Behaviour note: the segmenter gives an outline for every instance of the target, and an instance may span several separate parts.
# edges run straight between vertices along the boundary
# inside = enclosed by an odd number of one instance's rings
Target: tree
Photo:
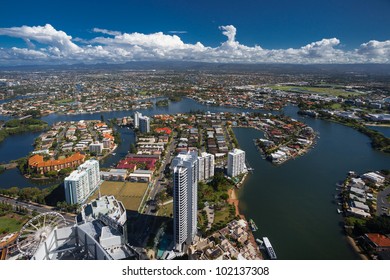
[[[135,154],[137,153],[137,149],[134,143],[131,143],[130,146],[130,153]]]
[[[221,199],[226,200],[230,197],[229,196],[227,193],[222,193],[220,196]]]
[[[58,173],[57,171],[53,170],[51,171],[49,171],[45,173],[45,176],[47,177],[54,178],[52,177],[57,177]]]
[[[223,173],[221,172],[216,172],[211,183],[211,185],[215,191],[221,190],[223,188],[226,183],[226,178],[225,178]]]

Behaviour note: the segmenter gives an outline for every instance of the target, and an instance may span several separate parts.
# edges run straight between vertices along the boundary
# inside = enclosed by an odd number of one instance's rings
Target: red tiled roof
[[[155,132],[159,133],[163,133],[170,134],[172,133],[172,130],[166,127],[162,128],[157,128],[156,127]]]
[[[128,157],[122,160],[117,164],[117,168],[120,169],[134,169],[134,168],[137,164],[138,163],[145,163],[146,165],[146,169],[149,170],[153,170],[155,169],[155,165],[157,161],[157,159],[155,158],[151,158],[133,157]]]
[[[108,138],[106,139],[114,140],[115,139],[114,136],[113,136],[110,134],[107,133],[103,135],[103,138]]]
[[[38,154],[35,155],[29,158],[28,162],[29,166],[40,168],[41,167],[45,167],[59,165],[69,163],[71,163],[75,161],[84,160],[85,156],[79,153],[76,153],[66,158],[57,160],[52,160],[44,161],[43,156]]]
[[[381,247],[390,247],[390,238],[384,235],[375,233],[369,233],[367,234],[366,234],[369,239],[378,246]]]

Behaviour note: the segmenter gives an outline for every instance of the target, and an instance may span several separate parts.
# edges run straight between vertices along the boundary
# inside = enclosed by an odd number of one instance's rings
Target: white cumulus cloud
[[[349,50],[343,50],[339,38],[327,38],[307,44],[299,48],[277,49],[265,49],[259,46],[250,47],[242,44],[236,40],[237,30],[233,25],[220,26],[221,33],[228,38],[217,47],[204,46],[201,42],[194,44],[185,43],[179,36],[185,31],[170,31],[166,34],[159,32],[149,34],[137,33],[124,33],[101,28],[93,28],[92,31],[100,35],[88,40],[78,37],[74,39],[63,31],[57,30],[49,24],[42,26],[27,26],[4,28],[0,28],[0,35],[23,39],[27,47],[0,48],[0,65],[15,64],[39,64],[52,63],[56,64],[69,63],[122,63],[130,61],[168,61],[177,60],[207,62],[238,63],[290,63],[303,64],[326,63],[390,63],[390,41],[378,41],[374,40],[361,44],[357,49]],[[41,48],[37,49],[34,43],[39,43]]]
[[[34,41],[51,46],[56,48],[65,54],[71,54],[82,51],[82,49],[71,41],[72,37],[68,35],[62,31],[57,31],[54,27],[49,24],[44,25],[46,26],[28,26],[5,28],[0,28],[0,35],[4,35],[12,37],[20,38],[24,40],[29,42]]]

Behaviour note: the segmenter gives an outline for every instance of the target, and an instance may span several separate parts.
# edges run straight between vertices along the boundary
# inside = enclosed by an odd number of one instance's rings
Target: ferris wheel
[[[46,239],[53,230],[61,226],[66,226],[66,222],[64,217],[60,214],[56,212],[47,212],[38,215],[33,218],[26,223],[22,228],[19,233],[16,244],[17,244],[17,247],[22,254],[29,257],[33,256],[36,251],[39,247],[41,243],[45,241]]]

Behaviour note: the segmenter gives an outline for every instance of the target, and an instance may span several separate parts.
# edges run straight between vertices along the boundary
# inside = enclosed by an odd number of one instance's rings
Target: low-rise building
[[[364,239],[366,242],[375,252],[390,251],[390,238],[387,236],[382,234],[376,233],[368,233],[364,235]]]
[[[127,170],[123,169],[111,169],[108,171],[101,171],[100,174],[102,180],[111,181],[125,181],[127,178]]]
[[[84,162],[85,158],[85,155],[78,153],[76,153],[66,158],[56,160],[52,159],[45,161],[43,156],[39,154],[35,154],[29,158],[28,163],[29,167],[34,170],[38,173],[43,174],[49,171],[58,171],[65,168],[73,168],[77,167]]]
[[[104,147],[103,143],[97,142],[94,143],[90,144],[89,147],[89,152],[91,153],[95,153],[97,155],[103,154],[102,153]]]
[[[385,181],[385,177],[378,174],[374,172],[368,172],[370,173],[366,173],[361,176],[362,178],[367,180],[377,185],[382,185]]]
[[[138,182],[150,182],[152,178],[153,174],[153,171],[145,170],[135,170],[135,171],[129,174],[129,181]]]

